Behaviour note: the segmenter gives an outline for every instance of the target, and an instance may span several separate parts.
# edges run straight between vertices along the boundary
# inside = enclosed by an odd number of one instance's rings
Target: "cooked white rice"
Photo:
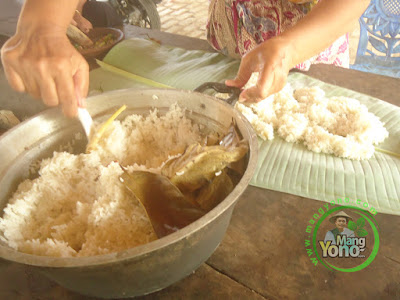
[[[381,121],[357,100],[343,96],[326,98],[323,90],[318,87],[302,88],[294,91],[288,83],[281,91],[258,103],[237,103],[236,107],[250,122],[258,135],[265,140],[273,139],[275,133],[287,141],[297,143],[302,142],[308,149],[317,153],[321,152],[355,160],[368,159],[373,155],[375,150],[374,145],[380,143],[388,137],[388,133]],[[249,85],[255,84],[257,75],[250,78]]]
[[[118,179],[122,172],[119,163],[131,169],[144,169],[159,173],[160,165],[171,155],[182,153],[187,146],[201,140],[201,128],[185,117],[184,112],[175,104],[165,116],[158,117],[156,109],[147,117],[131,115],[121,122],[115,121],[107,131],[99,149],[89,154],[74,155],[66,152],[55,152],[52,157],[41,162],[38,178],[22,182],[10,200],[0,221],[1,239],[14,249],[30,254],[67,257],[72,256],[88,256],[108,253],[122,250],[152,241],[156,238],[145,212],[137,200],[133,199]]]

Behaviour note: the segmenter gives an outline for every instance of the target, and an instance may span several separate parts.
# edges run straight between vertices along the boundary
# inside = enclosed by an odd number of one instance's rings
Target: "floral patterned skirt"
[[[209,8],[207,30],[207,38],[209,42],[216,50],[232,57],[239,58],[252,49],[257,45],[270,38],[278,35],[294,24],[307,13],[309,6],[295,3],[288,0],[211,0]],[[302,70],[308,70],[311,64],[320,63],[329,64],[349,68],[349,46],[348,35],[346,34],[338,39],[329,47],[317,55],[302,63],[295,67]]]

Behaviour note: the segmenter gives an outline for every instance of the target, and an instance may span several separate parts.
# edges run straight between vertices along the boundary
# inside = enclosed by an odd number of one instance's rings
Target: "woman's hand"
[[[258,80],[256,85],[245,90],[240,94],[239,101],[258,102],[264,99],[270,95],[281,90],[285,84],[289,71],[292,66],[292,57],[294,48],[289,40],[280,37],[276,37],[262,43],[242,57],[240,67],[237,75],[235,79],[226,81],[226,85],[241,88],[247,83],[253,72],[259,72]]]
[[[87,96],[89,77],[89,68],[87,63],[83,57],[77,52],[68,39],[64,27],[57,28],[56,26],[43,25],[38,28],[29,28],[26,30],[20,30],[11,38],[5,43],[1,50],[1,57],[7,79],[12,88],[19,92],[27,92],[37,99],[41,99],[46,105],[51,106],[61,105],[63,111],[66,116],[72,117],[76,115],[78,103],[82,99]]]
[[[256,86],[243,91],[240,96],[239,100],[246,101],[257,102],[278,91],[284,86],[290,68],[319,53],[325,49],[334,42],[337,38],[353,29],[355,23],[369,5],[369,0],[331,0],[327,1],[319,1],[311,11],[297,23],[278,36],[264,42],[243,56],[237,77],[233,80],[227,80],[225,84],[241,88],[244,86],[253,72],[261,72]]]

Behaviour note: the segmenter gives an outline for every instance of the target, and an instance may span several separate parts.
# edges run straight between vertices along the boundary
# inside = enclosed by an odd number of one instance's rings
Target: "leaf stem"
[[[102,61],[96,59],[96,63],[103,69],[113,73],[138,82],[143,83],[150,86],[161,88],[174,88],[172,87],[152,80],[132,73],[126,71],[106,63]]]
[[[86,153],[89,153],[95,149],[99,141],[102,137],[105,131],[116,118],[125,110],[127,106],[123,105],[105,122],[103,123],[99,129],[90,140],[88,144],[86,149]]]
[[[379,152],[393,156],[400,158],[400,154],[398,153],[397,153],[387,150],[376,147],[375,146],[375,150]]]

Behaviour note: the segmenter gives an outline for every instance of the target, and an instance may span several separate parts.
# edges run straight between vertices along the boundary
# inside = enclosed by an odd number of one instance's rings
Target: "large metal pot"
[[[202,264],[213,252],[222,240],[228,226],[235,203],[246,188],[255,170],[257,158],[257,138],[248,121],[228,104],[209,96],[195,92],[172,90],[148,89],[150,90],[120,90],[88,98],[88,109],[95,119],[101,120],[106,118],[124,103],[129,107],[124,114],[147,114],[151,108],[158,108],[161,113],[166,112],[171,104],[175,103],[188,109],[188,117],[215,130],[226,131],[234,118],[243,137],[248,140],[250,147],[247,166],[244,176],[228,197],[203,217],[186,227],[170,235],[142,246],[111,254],[80,258],[60,258],[29,255],[14,250],[0,242],[0,256],[5,259],[24,264],[35,266],[50,278],[65,287],[83,294],[105,298],[128,297],[146,294],[162,289],[186,276]],[[39,158],[48,157],[63,144],[72,139],[76,131],[84,132],[77,121],[64,118],[58,109],[49,109],[22,123],[5,134],[0,139],[0,208],[3,209],[12,193],[16,190],[18,183],[29,177],[29,164]],[[74,146],[76,152],[83,151],[86,141]]]

